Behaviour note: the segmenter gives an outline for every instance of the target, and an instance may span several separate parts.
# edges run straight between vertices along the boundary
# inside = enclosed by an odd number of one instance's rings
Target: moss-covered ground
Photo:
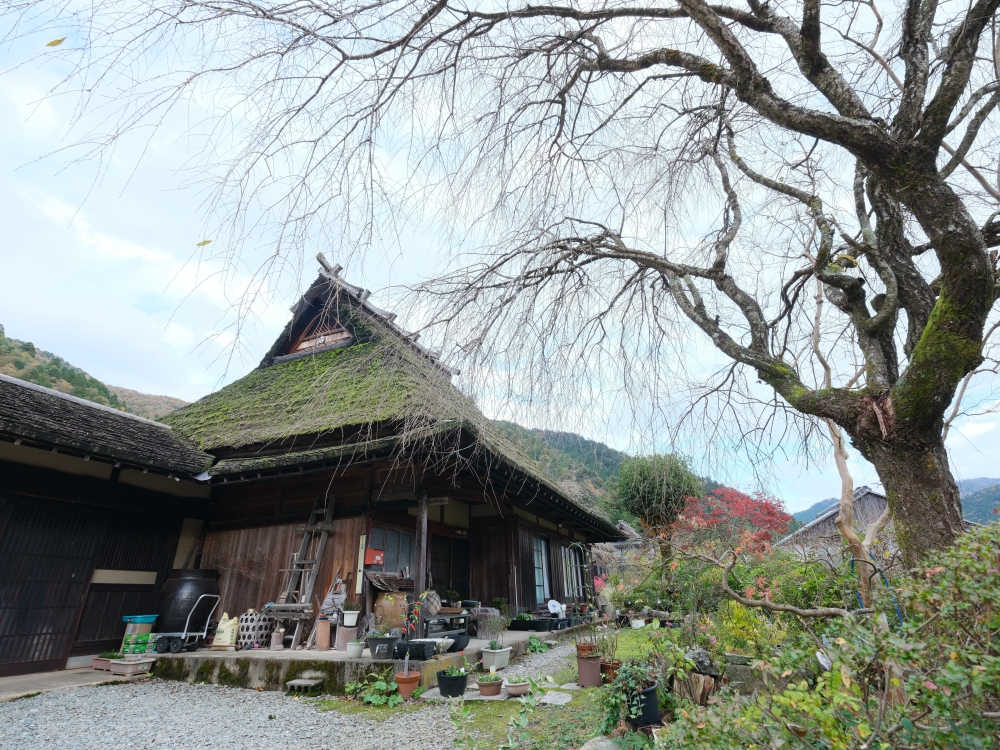
[[[415,712],[428,705],[420,702],[409,702],[393,708],[366,704],[358,700],[352,700],[345,698],[339,697],[337,698],[329,698],[311,699],[310,702],[320,711],[335,711],[342,714],[359,715],[375,721],[384,721],[391,718]]]

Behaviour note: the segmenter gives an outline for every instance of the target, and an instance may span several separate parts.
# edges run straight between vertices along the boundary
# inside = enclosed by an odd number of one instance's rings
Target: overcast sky
[[[223,283],[211,274],[218,268],[188,262],[205,230],[199,210],[204,195],[187,187],[175,169],[192,155],[180,123],[169,123],[147,143],[138,137],[123,142],[99,171],[94,163],[71,166],[64,155],[45,155],[76,142],[82,131],[70,131],[75,101],[45,100],[45,92],[57,80],[58,70],[30,65],[0,77],[0,220],[5,230],[0,259],[0,320],[9,336],[29,341],[68,360],[104,382],[145,392],[194,400],[245,374],[259,361],[281,329],[301,287],[290,279],[257,313],[243,332],[243,347],[234,353],[231,329],[233,294],[249,276]],[[417,230],[396,245],[377,248],[345,271],[346,279],[377,291],[389,285],[413,281],[434,265],[435,240]],[[968,420],[948,438],[957,477],[1000,476],[996,417]],[[823,465],[806,467],[792,460],[774,465],[771,486],[793,511],[840,492],[832,458]],[[735,464],[713,468],[714,474],[743,490],[755,489],[754,480]],[[24,42],[0,50],[0,70],[15,68],[35,51]],[[634,447],[596,421],[588,436],[627,450]],[[879,485],[871,466],[854,458],[855,484]],[[306,284],[314,277],[316,269],[311,261],[305,270]],[[330,248],[329,257],[336,262],[337,248]]]

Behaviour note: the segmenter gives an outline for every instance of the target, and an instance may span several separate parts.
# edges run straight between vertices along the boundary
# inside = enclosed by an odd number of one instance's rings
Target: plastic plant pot
[[[394,636],[376,638],[374,637],[368,637],[368,645],[372,659],[388,659],[392,658],[395,646],[399,638]]]
[[[401,660],[405,658],[408,652],[408,643],[404,641],[401,641],[396,643],[393,653],[393,658],[397,660]]]
[[[638,727],[650,726],[660,724],[661,718],[658,704],[657,687],[659,687],[655,684],[640,692],[640,712],[638,717],[630,718],[629,722]]]
[[[485,697],[488,696],[498,696],[502,686],[502,680],[493,680],[484,682],[476,681],[479,688],[480,695]]]
[[[356,610],[354,611],[346,611],[342,612],[343,622],[344,627],[356,627],[360,612]]]
[[[404,701],[408,701],[411,697],[413,692],[419,684],[421,675],[419,672],[411,672],[405,673],[400,672],[395,674],[395,679],[400,695]]]
[[[465,635],[457,634],[452,636],[454,642],[447,651],[450,653],[457,653],[465,650],[471,640],[471,636]]]
[[[364,642],[348,642],[346,645],[346,650],[348,658],[358,658],[362,657],[365,646]]]
[[[600,687],[602,684],[600,656],[577,657],[578,673],[578,683],[581,688],[590,687]]]
[[[644,619],[634,619],[630,621],[631,628],[635,629],[639,629],[644,628],[646,624]]]
[[[532,624],[534,632],[548,632],[550,629],[552,624],[552,620],[543,618],[535,620]]]
[[[621,660],[608,661],[602,660],[600,664],[600,670],[603,678],[606,682],[610,682],[614,680],[617,674],[618,669],[621,665]]]
[[[93,668],[96,670],[106,671],[110,671],[110,658],[104,658],[96,656],[93,659]]]
[[[110,670],[113,674],[127,676],[149,672],[155,660],[151,659],[141,659],[136,661],[114,660],[110,660]]]
[[[409,642],[408,647],[410,658],[418,660],[428,660],[433,657],[436,645],[435,640],[415,640]]]
[[[448,676],[444,670],[437,672],[438,687],[440,692],[441,697],[462,697],[466,689],[469,674],[465,673],[455,676]]]
[[[593,655],[597,648],[597,645],[592,643],[580,643],[576,645],[577,657],[585,657]]]
[[[508,626],[508,630],[513,631],[524,631],[533,630],[534,622],[533,620],[512,620]]]
[[[512,649],[513,648],[508,646],[497,650],[489,649],[482,649],[483,670],[489,671],[491,668],[500,669],[508,666]]]
[[[530,690],[530,682],[524,682],[522,683],[507,683],[505,687],[509,696],[516,697],[527,695]]]

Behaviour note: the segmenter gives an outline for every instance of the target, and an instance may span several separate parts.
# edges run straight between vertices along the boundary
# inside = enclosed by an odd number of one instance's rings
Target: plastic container
[[[508,627],[508,630],[513,631],[528,631],[534,629],[534,620],[518,620],[516,619],[511,621]]]
[[[536,632],[547,632],[551,629],[552,623],[551,619],[542,618],[533,621],[532,625],[532,629]]]
[[[659,724],[661,719],[658,703],[657,688],[658,686],[655,684],[640,692],[640,712],[638,717],[630,718],[628,721],[637,727],[641,727]]]
[[[601,675],[600,656],[590,656],[586,657],[577,657],[578,673],[578,683],[581,688],[590,687],[600,687],[602,683]]]
[[[368,645],[372,659],[388,659],[392,658],[396,644],[400,638],[394,636],[376,638],[372,637],[368,637]]]
[[[127,623],[148,624],[156,623],[158,615],[154,614],[152,615],[127,615],[122,617],[123,622]]]
[[[364,642],[348,642],[345,646],[348,658],[360,658],[362,657],[365,646]]]
[[[161,633],[184,632],[186,622],[189,631],[202,631],[216,604],[216,599],[203,599],[192,614],[191,610],[202,594],[219,594],[218,579],[218,571],[213,570],[174,569],[164,583],[158,601],[158,618],[156,622],[156,631]]]
[[[448,653],[456,653],[465,650],[472,638],[468,635],[457,634],[450,637],[455,641],[449,648]]]
[[[485,649],[481,652],[484,670],[488,671],[492,668],[499,669],[505,668],[509,663],[512,647],[505,647],[499,650]]]
[[[428,660],[432,658],[435,652],[436,642],[433,640],[415,640],[409,642],[408,647],[410,658],[418,660]]]
[[[444,670],[437,672],[438,685],[441,697],[462,697],[466,689],[469,674],[465,673],[455,676],[448,676]]]

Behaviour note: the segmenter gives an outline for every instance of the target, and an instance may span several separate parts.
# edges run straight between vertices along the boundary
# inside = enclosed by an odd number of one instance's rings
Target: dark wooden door
[[[0,526],[0,675],[20,674],[61,668],[65,664],[94,567],[94,563],[107,523],[106,511],[9,495],[3,498],[5,523]]]
[[[431,557],[430,572],[434,590],[444,598],[447,590],[451,588],[451,538],[440,535],[430,535],[430,545]]]
[[[450,588],[458,591],[463,598],[470,598],[470,548],[468,540],[453,538],[451,542],[452,548],[451,565]]]
[[[169,571],[177,544],[181,522],[179,518],[132,512],[115,514],[110,522],[97,556],[95,568],[102,569],[157,572],[155,583],[145,585],[137,584],[92,583],[88,590],[83,610],[73,643],[72,656],[91,654],[106,650],[116,650],[123,638],[126,627],[122,615],[155,614],[158,592]]]

